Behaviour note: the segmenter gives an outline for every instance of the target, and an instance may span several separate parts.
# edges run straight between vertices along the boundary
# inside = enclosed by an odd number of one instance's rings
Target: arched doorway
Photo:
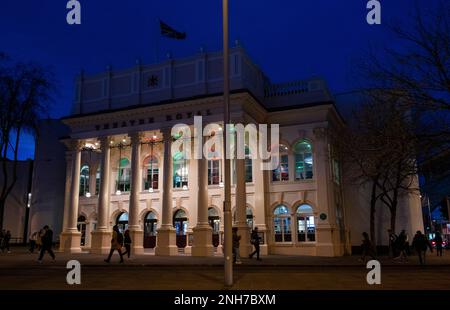
[[[144,242],[143,244],[144,248],[154,248],[156,245],[156,239],[157,219],[155,213],[151,211],[149,211],[146,215],[144,221]]]
[[[81,239],[80,246],[85,246],[86,244],[86,220],[85,216],[81,215],[78,217],[77,224],[77,228],[78,230],[81,234]]]
[[[122,233],[126,230],[128,229],[128,213],[126,212],[121,212],[117,217],[116,221],[116,225],[118,225],[119,229]]]
[[[187,216],[184,210],[179,209],[174,213],[173,220],[173,226],[175,227],[176,233],[176,241],[177,247],[182,248],[186,247],[187,243],[187,238],[188,220]]]
[[[219,232],[220,230],[220,218],[218,213],[216,209],[211,207],[208,210],[208,220],[209,224],[212,228],[212,243],[214,247],[218,247],[220,240]]]

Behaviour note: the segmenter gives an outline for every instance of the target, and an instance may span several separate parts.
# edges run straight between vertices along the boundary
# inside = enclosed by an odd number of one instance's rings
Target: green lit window
[[[300,141],[294,145],[293,149],[295,158],[295,180],[299,180],[312,179],[313,177],[313,164],[312,147],[310,143],[306,141]]]

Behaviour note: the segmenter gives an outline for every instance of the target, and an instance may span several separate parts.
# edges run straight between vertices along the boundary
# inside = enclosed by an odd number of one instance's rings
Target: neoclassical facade
[[[94,253],[109,252],[112,226],[117,224],[121,230],[129,229],[133,240],[132,247],[134,252],[154,251],[155,255],[176,255],[183,253],[198,256],[208,256],[222,253],[223,235],[223,161],[219,159],[188,159],[183,149],[170,155],[174,138],[170,131],[175,124],[182,123],[193,126],[194,116],[203,116],[203,124],[216,123],[222,125],[223,113],[221,53],[200,53],[192,57],[179,60],[170,59],[160,64],[145,66],[137,62],[136,66],[127,70],[106,72],[91,76],[80,75],[76,85],[76,97],[72,115],[62,120],[70,129],[70,135],[62,140],[67,145],[65,196],[63,230],[60,237],[61,250],[78,253],[82,248]],[[280,124],[280,164],[276,169],[267,171],[261,169],[261,160],[246,148],[245,159],[231,160],[233,224],[241,237],[241,256],[251,252],[250,231],[257,226],[262,239],[261,254],[270,254],[337,256],[348,253],[350,245],[339,163],[334,156],[329,131],[344,125],[323,82],[318,79],[274,85],[251,61],[241,47],[231,49],[230,63],[231,101],[231,122],[245,124]]]

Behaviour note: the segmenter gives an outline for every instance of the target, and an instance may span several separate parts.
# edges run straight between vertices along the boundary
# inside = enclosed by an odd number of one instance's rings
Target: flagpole
[[[223,141],[224,167],[224,203],[223,207],[224,213],[224,260],[225,258],[224,267],[224,280],[225,286],[233,286],[233,271],[232,248],[232,228],[231,205],[230,158],[229,160],[227,152],[228,124],[230,123],[229,98],[229,65],[228,30],[229,32],[228,23],[228,0],[223,0],[223,81],[224,119]]]

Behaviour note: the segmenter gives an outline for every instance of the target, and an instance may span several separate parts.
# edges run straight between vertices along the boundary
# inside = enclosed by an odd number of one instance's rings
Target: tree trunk
[[[390,224],[390,228],[394,233],[396,230],[396,215],[397,211],[396,207],[396,201],[394,206],[394,203],[393,203],[390,209],[391,213]]]
[[[376,196],[376,182],[373,182],[372,187],[371,197],[370,206],[370,238],[373,243],[374,246],[376,246],[375,235],[375,208],[377,199]]]
[[[0,200],[0,230],[4,229],[3,228],[4,214],[6,202],[6,200]]]

